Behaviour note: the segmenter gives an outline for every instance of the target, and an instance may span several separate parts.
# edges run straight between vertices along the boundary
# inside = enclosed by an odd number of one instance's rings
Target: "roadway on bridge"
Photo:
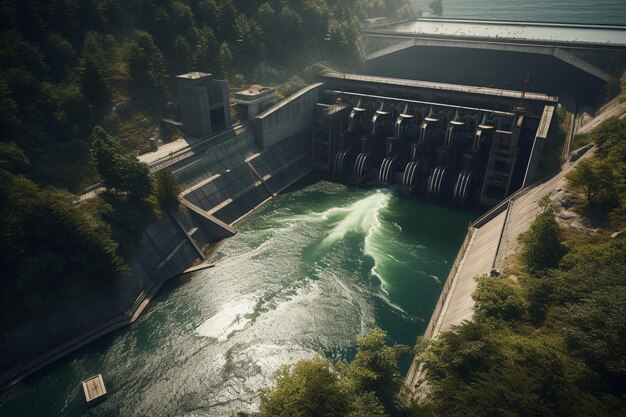
[[[416,36],[485,39],[503,41],[533,42],[552,44],[583,44],[609,46],[626,46],[626,27],[621,26],[555,24],[468,20],[446,19],[421,19],[400,23],[381,30],[367,30],[363,32],[367,34],[404,35]]]

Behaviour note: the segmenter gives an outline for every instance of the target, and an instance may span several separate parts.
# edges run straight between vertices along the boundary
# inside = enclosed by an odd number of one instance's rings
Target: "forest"
[[[238,74],[253,82],[282,80],[315,61],[329,60],[340,66],[357,66],[363,61],[359,38],[359,20],[371,16],[387,16],[392,19],[413,14],[414,10],[406,0],[367,1],[363,0],[340,1],[326,0],[291,1],[231,0],[82,0],[26,1],[8,0],[0,4],[0,137],[3,142],[14,143],[22,149],[31,162],[28,175],[38,184],[60,186],[76,192],[91,184],[97,175],[89,161],[89,137],[95,125],[104,125],[113,136],[124,136],[120,141],[130,152],[149,146],[126,134],[124,120],[142,117],[157,119],[168,112],[167,103],[174,95],[173,76],[192,70],[201,70],[231,80]]]
[[[73,298],[115,289],[115,277],[129,272],[125,264],[146,225],[170,204],[176,188],[166,173],[154,179],[134,155],[149,149],[149,141],[159,120],[172,115],[175,75],[193,70],[208,72],[233,82],[280,82],[315,62],[324,60],[340,67],[359,67],[363,59],[359,38],[360,20],[372,16],[413,16],[414,10],[407,0],[268,0],[7,0],[0,3],[0,205],[2,243],[0,293],[1,326],[4,330],[70,302]],[[75,204],[83,189],[101,181],[110,191],[81,204]]]

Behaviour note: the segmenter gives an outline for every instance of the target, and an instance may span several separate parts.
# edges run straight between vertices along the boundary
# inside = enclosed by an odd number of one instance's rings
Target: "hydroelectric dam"
[[[199,71],[181,75],[177,82],[182,120],[167,122],[182,128],[189,144],[143,156],[153,172],[167,168],[178,178],[184,212],[167,214],[146,229],[129,265],[133,273],[116,281],[117,293],[73,304],[3,335],[0,345],[0,383],[12,386],[0,395],[0,408],[11,415],[85,415],[79,381],[102,372],[110,399],[89,411],[90,415],[226,415],[233,411],[256,411],[260,390],[271,384],[273,372],[282,365],[320,353],[333,358],[351,359],[356,338],[374,326],[383,327],[394,342],[413,344],[418,334],[432,335],[471,315],[471,305],[444,303],[471,295],[471,274],[489,273],[507,246],[499,245],[510,216],[525,215],[508,200],[526,192],[545,170],[545,149],[559,130],[560,94],[569,90],[561,86],[543,90],[541,74],[534,71],[526,83],[526,62],[541,66],[542,59],[558,59],[542,50],[513,51],[520,68],[506,87],[481,80],[488,73],[499,73],[493,61],[485,74],[452,60],[449,68],[436,67],[435,48],[418,44],[426,36],[404,33],[403,41],[372,28],[362,34],[370,60],[364,75],[325,70],[309,85],[279,103],[270,89],[258,86],[235,94],[240,123],[231,125],[227,84]],[[602,80],[623,58],[624,45],[617,42],[609,47],[616,51],[601,73],[585,72],[589,67],[575,60],[561,60],[569,74]],[[478,40],[464,38],[465,46],[444,47],[481,60],[485,49],[496,55],[503,44],[522,41],[498,37],[497,48],[471,48]],[[418,364],[412,364],[406,386],[411,392],[419,385]],[[214,263],[212,268],[181,276],[193,263]],[[588,62],[598,62],[594,46],[583,54],[571,53]],[[401,55],[416,53],[422,60],[408,59],[401,67],[392,63]],[[561,41],[576,49],[586,42]],[[456,29],[446,37],[469,37]],[[621,40],[625,30],[610,29]],[[473,253],[486,255],[472,261]],[[442,314],[451,320],[436,320]]]

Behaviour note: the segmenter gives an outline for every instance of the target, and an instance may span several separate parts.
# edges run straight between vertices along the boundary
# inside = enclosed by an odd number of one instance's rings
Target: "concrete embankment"
[[[283,141],[264,151],[252,146],[248,150],[242,159],[228,168],[218,173],[207,172],[208,177],[183,192],[182,198],[197,207],[227,224],[232,224],[238,219],[266,200],[270,198],[311,170],[310,153],[310,136],[305,133]]]
[[[193,264],[204,260],[203,247],[219,239],[236,234],[233,224],[261,204],[311,171],[310,149],[311,121],[314,103],[318,100],[319,85],[312,85],[258,116],[255,123],[247,123],[208,139],[202,144],[177,153],[173,159],[159,162],[175,174],[184,191],[181,196],[187,210],[178,214],[168,214],[148,227],[128,264],[132,272],[129,276],[112,277],[112,285],[116,285],[116,291],[103,296],[77,300],[70,305],[0,335],[0,389],[7,387],[101,336],[135,321],[151,299],[167,279],[181,274]]]
[[[466,321],[472,319],[474,303],[472,294],[476,288],[475,276],[489,274],[492,269],[501,269],[507,256],[514,254],[518,246],[518,237],[526,231],[541,209],[538,204],[538,200],[565,186],[564,177],[576,164],[579,160],[589,157],[593,152],[589,152],[577,161],[564,165],[559,173],[552,178],[541,180],[516,192],[470,225],[467,235],[450,272],[424,335],[426,339],[434,339],[442,332],[449,331]],[[414,360],[405,379],[403,392],[412,399],[422,398],[427,392],[426,375],[418,361]]]

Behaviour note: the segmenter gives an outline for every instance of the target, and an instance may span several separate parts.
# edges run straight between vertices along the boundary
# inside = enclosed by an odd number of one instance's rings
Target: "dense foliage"
[[[152,184],[149,169],[147,165],[138,161],[133,155],[125,154],[118,143],[100,127],[96,127],[92,136],[92,140],[91,153],[98,171],[106,188],[128,193],[129,197],[134,200],[141,200],[148,196],[152,190]]]
[[[156,182],[155,191],[157,199],[161,208],[174,211],[178,211],[180,204],[178,198],[181,191],[176,178],[169,170],[165,169],[156,173],[155,178]]]
[[[615,268],[625,268],[626,245],[621,241],[608,243],[592,251],[587,246],[566,257],[584,266],[568,269],[563,267],[553,271],[550,275],[528,276],[518,284],[506,279],[483,277],[480,281],[490,280],[490,285],[480,285],[476,293],[476,314],[472,322],[463,324],[453,332],[444,333],[423,356],[428,371],[432,394],[429,400],[417,407],[437,416],[484,416],[499,415],[522,416],[616,416],[625,409],[624,360],[626,353],[622,342],[626,331],[623,320],[625,312],[623,274],[615,276]],[[544,290],[544,297],[540,300],[547,311],[547,318],[538,324],[524,320],[524,306],[536,302],[532,295],[523,296],[536,281],[552,281]],[[608,266],[595,262],[598,251],[620,256]],[[588,270],[592,264],[596,268],[591,276]]]
[[[148,140],[138,141],[142,135],[132,129],[135,113],[155,120],[167,111],[166,102],[173,93],[173,76],[193,69],[209,72],[231,79],[244,77],[255,81],[282,80],[295,71],[315,61],[328,60],[345,65],[358,66],[362,59],[359,19],[371,16],[387,16],[393,19],[415,13],[408,0],[144,0],[6,0],[0,6],[0,140],[18,144],[32,162],[30,175],[38,184],[64,186],[73,191],[94,182],[95,173],[88,165],[89,136],[95,124],[102,124],[116,136],[126,136],[129,151],[146,148]]]
[[[377,328],[357,340],[357,354],[350,364],[341,363],[333,365],[328,360],[320,358],[299,362],[291,368],[284,367],[276,374],[276,386],[263,394],[261,401],[261,414],[266,417],[383,417],[408,412],[399,401],[397,394],[402,383],[401,376],[398,371],[398,361],[400,357],[408,354],[410,348],[401,345],[387,346],[386,341],[386,333]]]
[[[581,161],[566,177],[570,186],[584,194],[590,211],[594,212],[598,215],[609,215],[615,228],[621,228],[626,226],[626,121],[614,117],[607,120],[585,137],[586,141],[596,142],[596,158]]]
[[[523,243],[521,254],[521,258],[527,270],[532,274],[537,274],[556,267],[564,253],[564,248],[561,242],[562,238],[561,230],[555,218],[555,208],[544,200],[539,203],[543,205],[543,211],[539,214],[526,232],[520,238]]]
[[[80,209],[74,204],[75,196],[60,189],[40,187],[24,176],[10,172],[24,172],[28,170],[28,158],[14,145],[0,144],[0,247],[0,269],[2,273],[0,283],[0,325],[4,330],[29,317],[46,312],[50,306],[61,305],[74,297],[84,297],[101,287],[114,287],[114,277],[127,269],[117,251],[118,246],[113,237],[110,227],[98,216],[89,211]]]

